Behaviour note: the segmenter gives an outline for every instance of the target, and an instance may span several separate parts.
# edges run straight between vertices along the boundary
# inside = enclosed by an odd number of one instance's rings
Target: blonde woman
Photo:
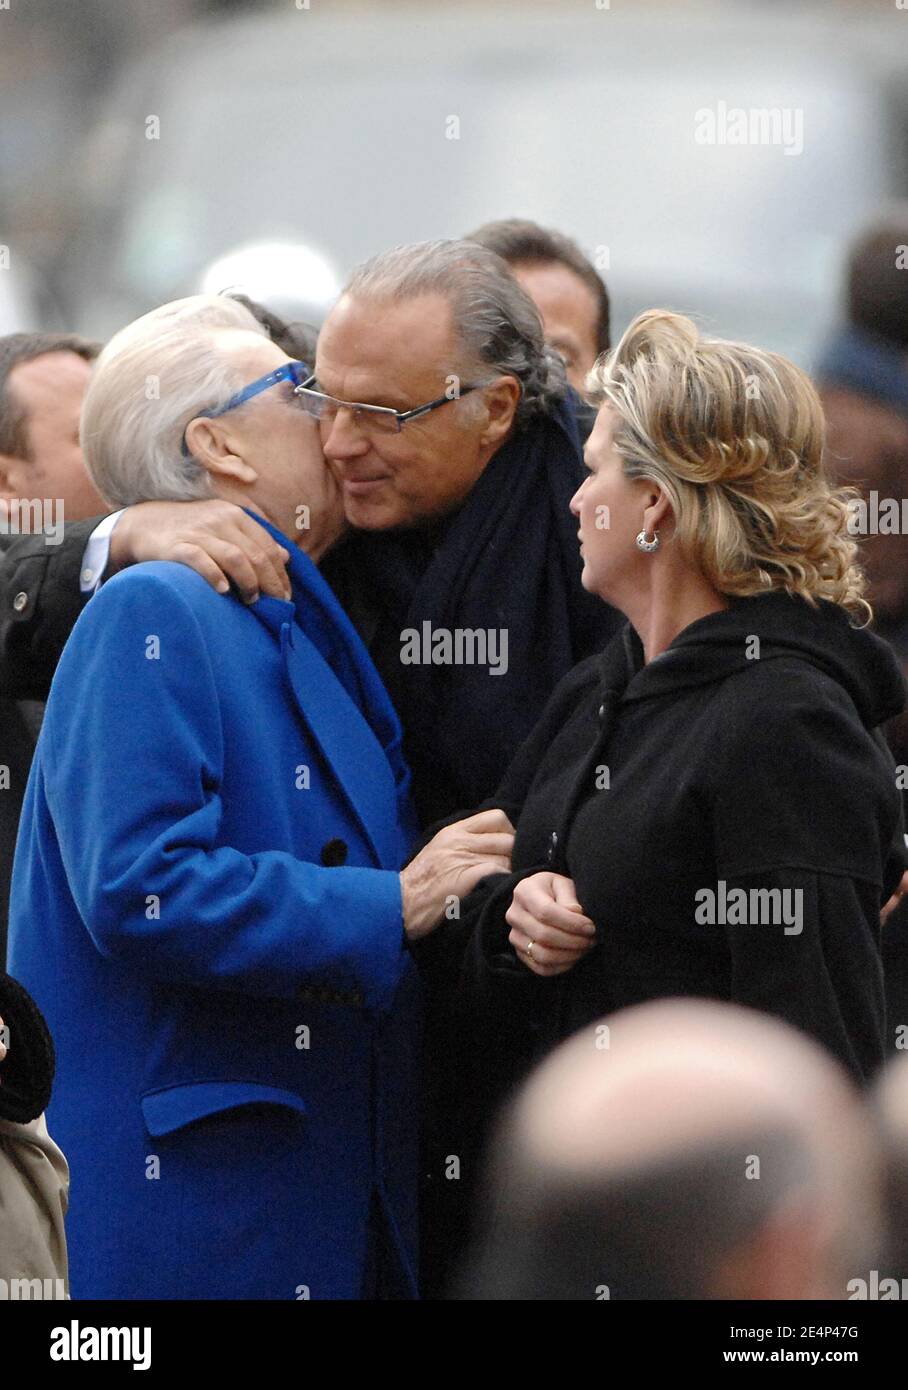
[[[638,317],[589,377],[599,415],[584,454],[589,474],[570,503],[578,524],[584,587],[627,615],[623,632],[563,680],[492,800],[516,826],[511,875],[489,877],[465,902],[459,922],[441,924],[432,950],[460,959],[453,1039],[468,1037],[470,1056],[452,1059],[452,1085],[463,1099],[453,1153],[525,1067],[557,1040],[612,1011],[660,996],[707,996],[748,1005],[786,1019],[826,1045],[861,1080],[884,1058],[884,1015],[879,943],[880,911],[902,872],[900,812],[893,761],[876,730],[905,703],[902,679],[891,650],[866,627],[870,615],[847,526],[849,494],[835,489],[823,470],[824,421],[809,378],[784,358],[748,346],[704,338],[687,318],[655,310]]]

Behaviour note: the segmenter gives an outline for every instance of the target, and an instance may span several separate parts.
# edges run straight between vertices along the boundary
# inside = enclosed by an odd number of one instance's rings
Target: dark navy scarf
[[[581,587],[577,524],[567,505],[584,477],[577,397],[571,395],[546,416],[537,418],[498,449],[459,511],[427,531],[355,532],[322,568],[363,633],[400,716],[419,818],[423,827],[457,810],[469,810],[493,793],[514,752],[532,728],[557,682],[580,660],[601,648],[624,619]],[[401,632],[410,628],[422,633],[424,622],[437,630],[473,629],[507,631],[507,670],[493,675],[488,665],[403,665]]]

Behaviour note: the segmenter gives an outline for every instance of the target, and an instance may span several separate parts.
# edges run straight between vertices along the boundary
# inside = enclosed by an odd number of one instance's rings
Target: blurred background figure
[[[84,463],[79,436],[79,420],[82,403],[100,345],[72,335],[49,333],[15,333],[0,339],[0,512],[19,499],[51,499],[61,503],[66,521],[86,519],[106,510],[106,505],[91,481]]]
[[[835,314],[834,267],[855,230],[889,199],[908,196],[906,13],[888,0],[802,0],[785,6],[637,0],[600,9],[586,0],[558,0],[556,55],[551,0],[472,0],[427,12],[423,0],[333,0],[304,9],[282,0],[44,0],[1,11],[0,73],[4,94],[4,139],[0,154],[0,268],[6,242],[13,256],[0,281],[0,307],[15,289],[17,328],[70,327],[101,339],[156,303],[197,290],[208,267],[238,248],[302,246],[332,262],[342,280],[359,261],[392,245],[453,235],[515,213],[570,235],[608,271],[614,335],[643,307],[657,303],[701,315],[717,335],[762,342],[807,366]],[[697,139],[703,111],[719,120],[725,110],[790,112],[803,126],[803,143],[787,148],[772,140]]]
[[[5,1298],[68,1299],[68,1262],[64,1222],[69,1200],[69,1172],[65,1156],[48,1134],[44,1113],[50,1099],[55,1067],[54,1047],[47,1025],[35,1002],[20,983],[0,970],[0,1280],[6,1280]],[[13,1292],[11,1282],[29,1281],[28,1292]]]
[[[634,1007],[570,1038],[531,1077],[508,1112],[494,1152],[487,1224],[458,1294],[469,1299],[529,1300],[666,1299],[843,1299],[849,1278],[875,1267],[881,1234],[879,1157],[871,1123],[843,1071],[813,1042],[780,1021],[719,1003],[668,1001]]]
[[[35,525],[35,512],[19,502],[51,502],[52,516],[44,520],[75,521],[109,510],[91,481],[83,460],[79,436],[80,409],[100,345],[73,335],[22,332],[0,337],[0,556],[16,541],[23,523]],[[2,698],[0,702],[0,762],[6,770],[6,785],[0,793],[0,969],[5,963],[9,884],[23,796],[43,711],[43,702]],[[23,589],[24,598],[13,598],[19,612],[27,614],[30,594]]]
[[[907,202],[860,233],[850,250],[846,270],[844,326],[830,339],[816,369],[829,425],[830,461],[842,482],[858,485],[867,500],[874,491],[880,499],[900,499],[908,495],[908,206]],[[908,664],[908,533],[876,534],[871,528],[863,539],[863,554],[877,630],[893,644],[904,663]],[[898,740],[908,755],[908,739],[901,733]]]
[[[902,1050],[882,1075],[876,1091],[877,1108],[883,1134],[885,1158],[886,1246],[880,1269],[881,1276],[908,1281],[908,1057]]]
[[[546,340],[563,358],[569,383],[583,395],[585,378],[599,355],[610,347],[610,306],[607,288],[595,267],[576,243],[560,232],[542,227],[531,221],[514,218],[488,222],[465,238],[479,243],[506,259],[518,281],[536,305],[542,319]]]
[[[829,340],[816,369],[829,429],[828,461],[841,482],[856,486],[867,503],[867,527],[856,517],[876,630],[889,641],[908,675],[908,529],[901,524],[908,495],[908,201],[879,216],[858,235],[849,250],[845,272],[843,325]],[[908,1023],[908,900],[904,899],[883,926],[883,948],[887,990],[888,1046],[893,1050],[899,1026]],[[908,767],[908,712],[901,713],[884,726],[897,766]],[[886,500],[896,503],[893,514],[901,519],[895,527],[885,513]]]

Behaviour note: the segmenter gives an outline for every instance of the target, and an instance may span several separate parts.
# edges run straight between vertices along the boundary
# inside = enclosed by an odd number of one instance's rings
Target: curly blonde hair
[[[744,344],[703,337],[691,319],[663,309],[637,315],[612,351],[600,357],[587,379],[589,394],[595,405],[609,404],[620,418],[613,439],[628,479],[650,479],[666,491],[675,513],[675,536],[683,551],[720,593],[743,597],[781,588],[814,604],[822,597],[870,620],[872,612],[863,595],[866,580],[856,560],[857,546],[848,534],[849,505],[857,490],[833,486],[824,462],[825,424],[821,402],[808,376],[785,357]]]

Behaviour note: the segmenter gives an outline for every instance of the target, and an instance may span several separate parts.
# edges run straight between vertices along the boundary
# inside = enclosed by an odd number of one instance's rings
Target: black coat
[[[68,542],[60,547],[49,545],[44,535],[2,539],[0,569],[0,765],[8,770],[8,785],[0,789],[0,971],[5,963],[10,880],[23,797],[31,765],[44,701],[63,645],[84,604],[79,585],[79,566],[86,541],[96,522],[92,521],[67,527]],[[53,575],[46,605],[39,602],[49,572]]]
[[[503,806],[516,826],[512,875],[493,875],[463,902],[460,921],[445,922],[419,949],[432,992],[435,1117],[440,1120],[432,1162],[438,1170],[452,1152],[468,1162],[494,1106],[546,1049],[580,1027],[628,1005],[665,996],[699,996],[734,1001],[779,1015],[825,1044],[859,1080],[869,1077],[884,1057],[885,1031],[879,912],[906,864],[894,761],[876,727],[904,705],[904,683],[890,648],[872,633],[852,628],[843,609],[824,603],[818,609],[781,593],[734,601],[730,608],[693,623],[655,660],[644,666],[641,643],[629,624],[600,655],[585,661],[565,678],[488,804]],[[514,956],[505,915],[517,879],[548,868],[573,878],[580,904],[597,926],[597,945],[569,974],[541,980]],[[775,905],[801,911],[800,924],[757,920]],[[749,924],[734,922],[735,889],[746,890]],[[758,889],[796,890],[798,897],[749,898]],[[455,1184],[437,1184],[456,1206]],[[714,894],[715,920],[708,923],[709,893]]]

